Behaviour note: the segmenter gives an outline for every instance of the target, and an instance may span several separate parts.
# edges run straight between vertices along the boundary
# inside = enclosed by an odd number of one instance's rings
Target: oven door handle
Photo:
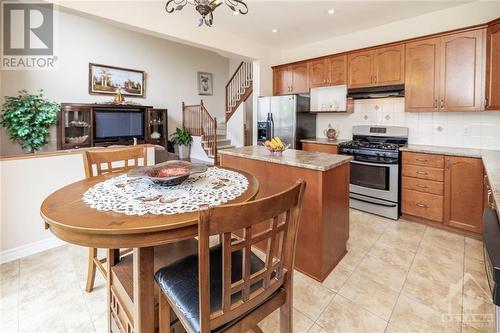
[[[399,166],[397,164],[383,163],[376,163],[368,162],[357,160],[351,160],[351,163],[355,163],[356,164],[372,166],[381,167],[395,167]]]
[[[387,204],[379,202],[374,202],[367,200],[362,199],[358,197],[356,197],[350,196],[350,199],[357,200],[363,202],[377,205],[387,207],[395,207],[398,205],[394,204]]]

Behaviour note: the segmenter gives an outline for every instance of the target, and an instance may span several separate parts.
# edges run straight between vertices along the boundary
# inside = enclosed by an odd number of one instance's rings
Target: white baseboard
[[[65,242],[55,237],[52,237],[47,239],[35,242],[21,246],[11,249],[0,252],[0,264],[6,263],[11,261],[32,255],[41,252],[60,246],[66,244]]]

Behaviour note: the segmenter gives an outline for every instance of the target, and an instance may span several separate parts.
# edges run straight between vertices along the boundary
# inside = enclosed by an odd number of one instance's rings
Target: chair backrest
[[[202,207],[199,212],[199,270],[200,324],[201,332],[207,332],[237,318],[262,303],[282,286],[290,284],[294,263],[296,238],[301,211],[305,184],[304,180],[299,180],[294,186],[287,190],[269,197],[241,204],[228,205],[212,208]],[[209,238],[213,235],[222,235],[222,291],[221,310],[211,313],[210,306],[210,257]],[[251,272],[251,265],[252,245],[265,242],[267,251],[264,266],[256,272]],[[240,281],[232,281],[235,277],[231,276],[232,266],[233,255],[237,251],[242,251],[242,272]],[[265,230],[258,232],[251,227],[263,223],[267,223]],[[239,232],[243,237],[236,236]]]
[[[143,160],[142,165],[147,165],[147,148],[135,146],[137,147],[131,147],[108,149],[99,149],[86,151],[84,154],[84,162],[85,174],[87,178],[96,176],[111,172],[124,171],[128,170],[139,165],[140,160]]]

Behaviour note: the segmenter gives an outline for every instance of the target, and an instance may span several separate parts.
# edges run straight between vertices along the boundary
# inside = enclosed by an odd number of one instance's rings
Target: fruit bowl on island
[[[283,143],[279,137],[275,137],[270,140],[268,140],[264,142],[264,146],[272,153],[274,153],[280,155],[291,146],[288,143],[287,145]]]

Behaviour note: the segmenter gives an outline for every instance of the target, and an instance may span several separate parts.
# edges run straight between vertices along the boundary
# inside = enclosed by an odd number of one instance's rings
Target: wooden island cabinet
[[[347,252],[347,241],[349,237],[349,189],[350,161],[353,157],[347,156],[289,149],[281,156],[273,155],[265,148],[261,146],[248,146],[250,147],[237,148],[220,151],[220,162],[221,166],[245,171],[255,176],[259,181],[260,187],[257,199],[275,194],[290,187],[299,179],[304,179],[306,183],[302,213],[297,239],[295,268],[319,281],[323,281]],[[269,227],[269,223],[265,222],[254,232],[259,232]]]

